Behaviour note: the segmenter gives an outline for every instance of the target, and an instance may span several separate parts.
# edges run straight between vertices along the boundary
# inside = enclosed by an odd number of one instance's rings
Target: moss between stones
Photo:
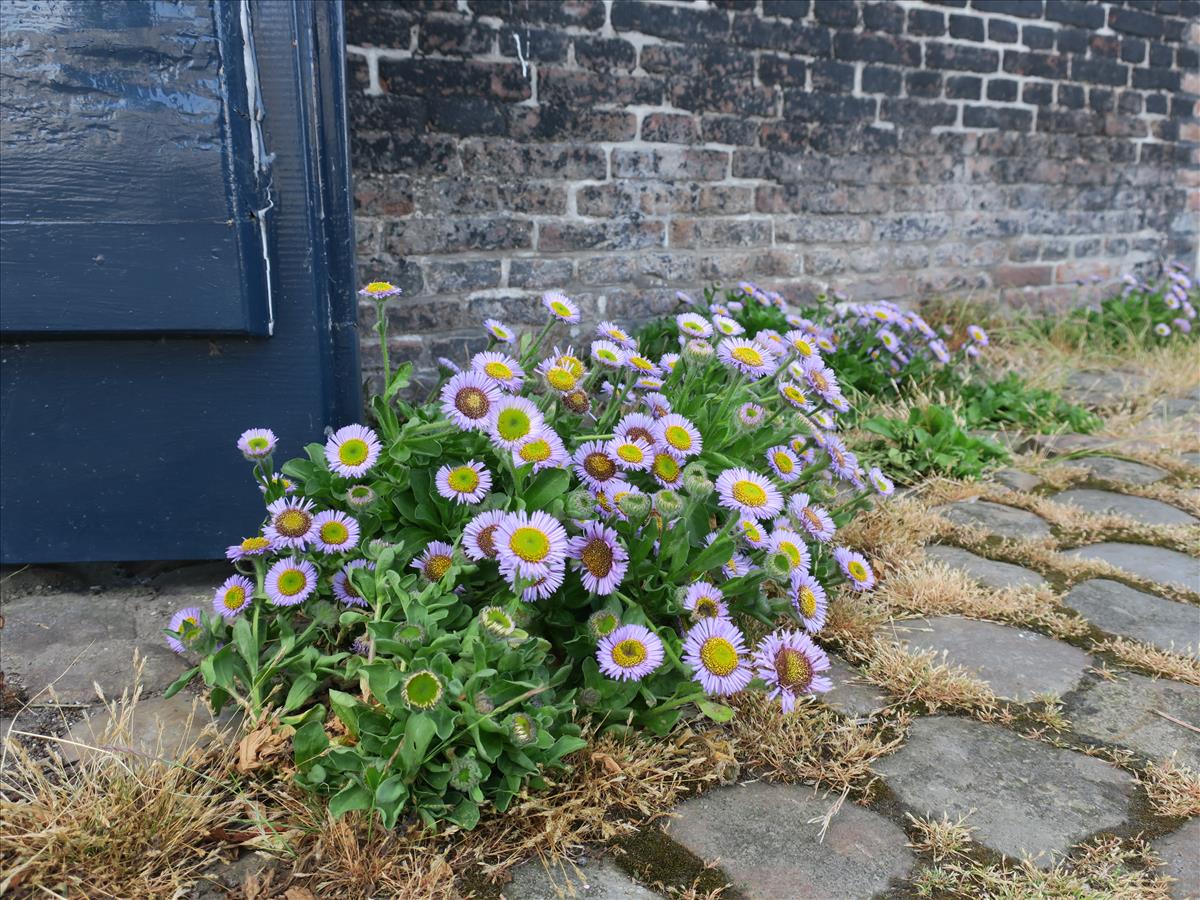
[[[724,888],[733,881],[721,869],[706,865],[702,859],[670,838],[659,828],[648,827],[615,841],[613,847],[619,851],[614,858],[619,867],[644,884],[660,883],[667,888],[677,888],[684,891],[694,888],[702,894],[726,888],[720,896],[725,900],[743,900],[744,895],[733,887]]]

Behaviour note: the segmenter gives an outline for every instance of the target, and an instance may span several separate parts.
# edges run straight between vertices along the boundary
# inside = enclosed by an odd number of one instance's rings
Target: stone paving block
[[[1156,452],[1159,448],[1155,443],[1146,440],[1118,438],[1070,433],[1049,435],[1031,435],[1021,446],[1021,450],[1025,452],[1040,451],[1049,456],[1059,456],[1083,451],[1136,452]]]
[[[846,801],[832,818],[823,842],[818,842],[820,821],[836,801],[836,795],[820,797],[809,786],[757,783],[712,790],[681,805],[668,827],[669,836],[706,861],[717,861],[748,900],[828,900],[832,897],[869,897],[886,889],[890,880],[906,877],[916,860],[900,827],[877,813]]]
[[[992,474],[991,479],[1014,491],[1025,492],[1031,491],[1042,484],[1042,479],[1034,474],[1011,468],[1004,468]]]
[[[1166,398],[1156,401],[1152,409],[1153,415],[1165,419],[1194,418],[1200,416],[1200,400],[1193,397],[1178,397],[1176,398]]]
[[[819,696],[820,700],[842,713],[853,718],[864,718],[886,707],[892,702],[892,698],[880,688],[865,681],[860,672],[838,656],[830,654],[831,670],[826,673],[834,683],[833,689]]]
[[[1149,383],[1148,376],[1124,370],[1108,369],[1106,370],[1084,370],[1071,373],[1064,382],[1063,394],[1074,403],[1096,409],[1110,408],[1119,405],[1131,395],[1141,394]]]
[[[1135,461],[1105,456],[1089,456],[1071,460],[1068,465],[1086,469],[1094,478],[1110,482],[1140,485],[1147,485],[1158,482],[1168,476],[1168,472],[1160,468]]]
[[[1162,713],[1200,728],[1200,687],[1165,679],[1153,679],[1134,674],[1121,673],[1117,681],[1102,681],[1089,685],[1066,701],[1066,715],[1077,734],[1128,748],[1155,759],[1163,759],[1178,751],[1177,761],[1194,769],[1200,769],[1200,734],[1165,718]]]
[[[95,752],[88,747],[94,746],[128,749],[137,754],[175,759],[188,750],[194,741],[206,746],[215,736],[200,737],[206,725],[213,724],[231,739],[236,733],[240,717],[234,706],[227,706],[217,718],[212,715],[206,703],[193,697],[182,692],[170,698],[155,697],[139,700],[131,714],[128,739],[124,741],[105,740],[105,729],[113,719],[107,708],[74,724],[66,735],[68,739],[84,746],[64,745],[59,751],[65,760],[74,761]]]
[[[1064,555],[1085,559],[1092,559],[1105,561],[1133,575],[1162,584],[1172,584],[1200,592],[1200,560],[1180,552],[1155,546],[1117,542],[1102,542],[1064,551]]]
[[[948,662],[965,668],[990,685],[996,695],[1021,702],[1028,702],[1037,694],[1066,694],[1077,685],[1092,661],[1088,654],[1068,644],[1018,627],[948,616],[923,619],[906,619],[884,625],[876,633],[877,637],[906,643],[911,650],[935,650],[940,656],[945,650]]]
[[[1190,646],[1192,655],[1200,657],[1200,608],[1155,596],[1107,579],[1093,579],[1081,583],[1072,588],[1063,599],[1064,604],[1076,610],[1096,626],[1113,634],[1126,636],[1169,650],[1184,652]]]
[[[1151,843],[1151,847],[1160,855],[1164,863],[1162,872],[1175,879],[1175,883],[1171,885],[1171,897],[1180,899],[1200,897],[1200,818],[1193,818],[1176,831],[1159,838]]]
[[[1180,455],[1181,459],[1188,464],[1196,467],[1200,467],[1200,452],[1188,452]]]
[[[952,568],[962,569],[983,586],[998,589],[1010,587],[1038,587],[1048,583],[1040,574],[1017,565],[988,559],[957,547],[935,544],[924,547],[926,558],[941,562]]]
[[[982,528],[989,533],[1003,537],[1019,539],[1032,539],[1048,536],[1051,532],[1046,522],[1033,513],[996,503],[979,500],[965,500],[933,507],[933,511],[957,524]]]
[[[1142,524],[1157,525],[1195,524],[1198,520],[1189,514],[1171,505],[1157,500],[1098,489],[1072,488],[1059,493],[1050,498],[1059,503],[1072,505],[1086,512],[1096,514],[1116,514]]]
[[[1045,868],[1052,864],[1051,854],[1064,854],[1073,844],[1096,831],[1120,825],[1126,818],[1134,787],[1132,777],[1104,761],[1024,738],[1005,728],[960,718],[937,716],[915,720],[904,747],[874,766],[901,802],[918,814],[940,818],[944,812],[952,819],[965,814],[978,842],[1012,857],[1041,854],[1037,863]]]
[[[4,671],[22,683],[30,697],[53,682],[56,695],[65,702],[96,702],[95,681],[110,699],[119,696],[132,680],[134,651],[139,648],[145,661],[142,684],[146,694],[163,690],[187,669],[184,661],[164,644],[162,633],[174,611],[183,605],[178,597],[157,598],[146,592],[135,593],[63,594],[47,597],[26,597],[4,605],[3,643]]]
[[[563,863],[554,863],[547,867],[536,859],[512,869],[512,882],[502,888],[502,896],[507,900],[558,900],[562,898],[591,898],[595,900],[659,900],[659,895],[636,883],[609,858],[604,857],[581,862],[575,866]]]

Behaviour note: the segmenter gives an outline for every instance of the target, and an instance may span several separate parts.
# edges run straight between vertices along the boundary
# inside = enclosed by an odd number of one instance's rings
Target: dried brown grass
[[[1136,774],[1137,780],[1146,791],[1154,811],[1159,815],[1167,817],[1191,817],[1200,815],[1200,774],[1185,766],[1178,765],[1173,757],[1149,764]]]
[[[921,703],[931,712],[946,708],[964,711],[984,719],[990,719],[996,715],[997,698],[988,685],[971,674],[965,668],[939,661],[936,651],[910,652],[889,641],[877,639],[866,647],[855,647],[855,654],[866,679],[883,687],[902,701],[915,701]]]
[[[930,855],[936,863],[947,858],[964,856],[972,840],[971,834],[974,829],[966,825],[967,815],[963,815],[952,821],[945,812],[940,819],[913,816],[910,812],[907,816],[910,822],[911,838],[907,844],[916,851]]]
[[[1094,652],[1107,652],[1113,654],[1122,664],[1149,672],[1153,675],[1164,677],[1194,685],[1200,685],[1200,662],[1191,656],[1158,648],[1144,643],[1121,637],[1116,637],[1096,643],[1093,647]]]

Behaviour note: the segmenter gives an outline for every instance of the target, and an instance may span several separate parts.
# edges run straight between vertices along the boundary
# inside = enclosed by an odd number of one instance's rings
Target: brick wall
[[[526,300],[550,287],[565,290],[594,318],[644,319],[674,305],[674,292],[717,280],[753,279],[795,298],[836,287],[859,299],[972,294],[1019,306],[1074,303],[1132,266],[1197,253],[1200,1],[1084,2],[1077,0],[971,0],[864,2],[845,0],[346,0],[350,106],[360,276],[395,280],[406,293],[388,309],[391,352],[427,370],[436,355],[459,357],[481,345],[478,322],[490,314],[516,324],[541,317]],[[367,333],[363,353],[369,370],[379,351]],[[372,326],[375,310],[363,309],[361,322]]]

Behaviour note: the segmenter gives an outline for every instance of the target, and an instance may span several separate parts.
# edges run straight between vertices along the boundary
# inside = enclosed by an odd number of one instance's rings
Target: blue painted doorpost
[[[124,0],[5,0],[0,5],[0,103],[5,119],[0,146],[0,552],[3,563],[214,558],[255,527],[262,515],[261,500],[233,443],[245,427],[274,428],[283,459],[360,414],[341,8],[328,0]]]

